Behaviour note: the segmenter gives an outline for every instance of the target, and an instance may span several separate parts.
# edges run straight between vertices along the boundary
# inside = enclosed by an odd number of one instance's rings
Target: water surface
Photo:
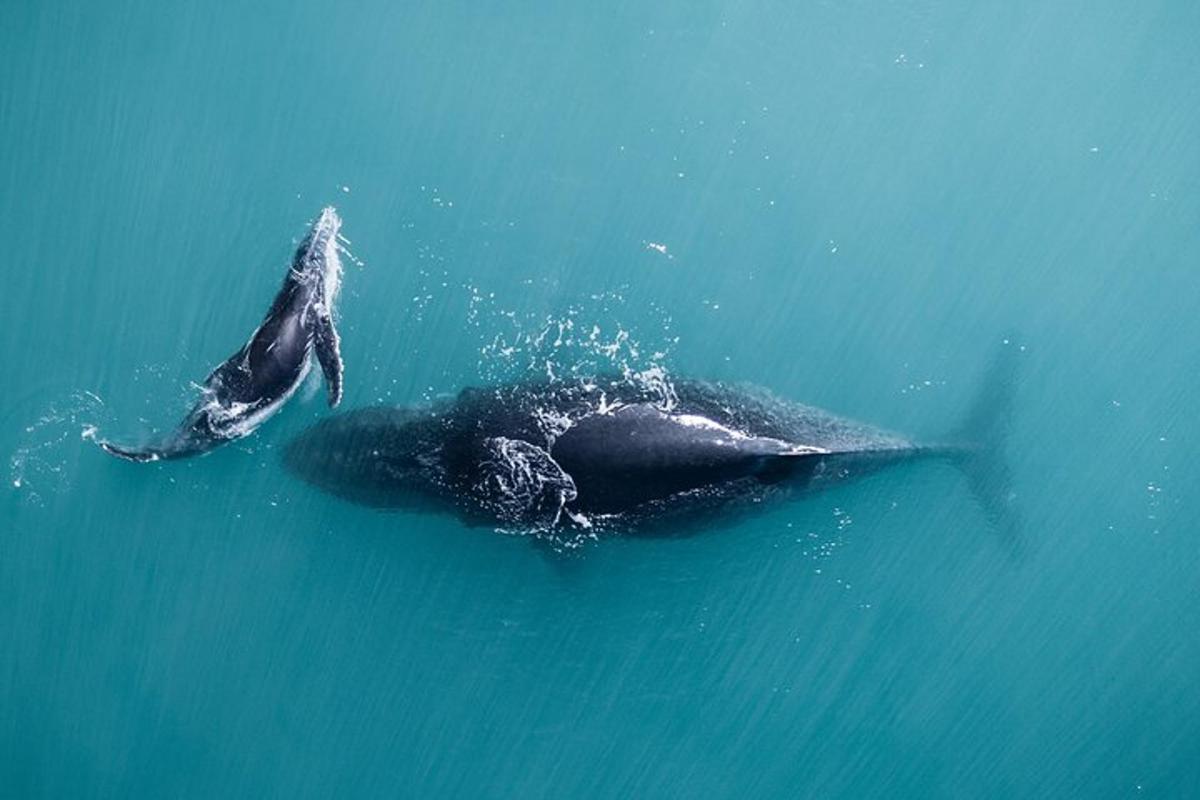
[[[9,484],[0,502],[0,794],[17,797],[405,796],[418,797],[1189,797],[1200,787],[1200,603],[1197,267],[1200,262],[1200,10],[1190,3],[899,3],[341,4],[36,3],[10,0],[0,12],[0,237],[5,242],[0,439]],[[1015,559],[992,534],[958,473],[926,463],[673,540],[613,540],[565,562],[522,540],[434,515],[375,512],[317,493],[284,473],[278,453],[290,436],[327,414],[321,394],[300,398],[254,437],[194,461],[138,467],[103,456],[81,432],[134,436],[175,422],[208,369],[237,349],[259,320],[309,219],[334,202],[362,266],[348,267],[341,311],[347,406],[420,402],[464,387],[592,361],[766,385],[782,395],[923,437],[948,431],[968,402],[997,340],[1015,330],[1026,350],[1009,453],[1030,548]],[[521,337],[549,323],[598,334],[601,345],[530,350]]]

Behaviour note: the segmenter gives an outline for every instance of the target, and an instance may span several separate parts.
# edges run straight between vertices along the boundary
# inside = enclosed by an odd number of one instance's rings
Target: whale
[[[289,265],[285,278],[262,322],[239,350],[211,371],[200,387],[200,395],[181,423],[161,440],[132,447],[104,440],[97,442],[107,453],[136,463],[195,456],[250,434],[281,409],[304,382],[316,360],[325,378],[329,407],[336,407],[342,399],[344,369],[334,315],[342,277],[338,238],[342,222],[334,207],[325,207],[301,241]]]
[[[760,387],[695,380],[643,383],[621,376],[565,382],[535,381],[466,389],[452,397],[419,407],[372,406],[325,418],[293,438],[283,449],[284,466],[296,477],[343,500],[379,508],[450,511],[467,522],[533,533],[567,543],[595,537],[598,532],[664,533],[723,509],[761,507],[765,500],[815,492],[915,459],[942,459],[960,468],[991,524],[1012,530],[1012,497],[1002,451],[1011,416],[1012,348],[1008,346],[988,372],[963,422],[944,438],[927,444],[815,408],[787,401]]]

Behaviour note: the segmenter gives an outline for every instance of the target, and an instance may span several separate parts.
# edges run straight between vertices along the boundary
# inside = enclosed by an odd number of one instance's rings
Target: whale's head
[[[333,306],[340,288],[342,266],[339,255],[339,237],[342,221],[335,208],[329,206],[324,208],[297,249],[292,268],[305,283],[320,289],[327,305]]]
[[[342,220],[333,206],[323,208],[317,220],[313,225],[311,235],[315,246],[324,247],[331,243],[335,243],[342,224]]]
[[[288,471],[305,482],[352,501],[371,506],[424,509],[430,507],[428,496],[438,477],[430,457],[435,448],[430,439],[437,423],[426,410],[379,407],[368,407],[328,417],[296,436],[283,449],[283,461]]]

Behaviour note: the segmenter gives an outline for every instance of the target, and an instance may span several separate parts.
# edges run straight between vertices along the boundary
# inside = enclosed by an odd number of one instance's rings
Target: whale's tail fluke
[[[949,438],[946,452],[964,475],[972,493],[991,525],[1014,548],[1018,548],[1020,536],[1020,521],[1012,484],[1012,472],[1005,453],[1008,438],[1012,425],[1018,361],[1022,349],[1013,336],[1004,339],[989,368],[965,417]]]
[[[118,458],[137,463],[148,463],[163,460],[183,458],[205,452],[217,445],[198,438],[187,436],[177,433],[156,443],[137,446],[119,445],[107,440],[97,439],[96,443],[106,452]]]
[[[146,463],[160,460],[165,457],[164,451],[154,448],[126,447],[106,441],[98,441],[97,443],[105,452],[122,459],[138,463]]]

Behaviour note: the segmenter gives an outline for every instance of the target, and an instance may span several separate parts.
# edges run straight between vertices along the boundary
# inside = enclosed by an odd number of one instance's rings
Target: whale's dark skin
[[[177,429],[166,440],[145,446],[128,447],[101,440],[100,445],[108,453],[132,461],[143,462],[185,457],[202,453],[250,433],[281,408],[303,382],[310,369],[313,355],[318,360],[327,382],[329,406],[337,406],[342,396],[343,363],[332,314],[340,283],[341,267],[337,252],[337,238],[341,222],[334,208],[326,208],[298,247],[282,285],[264,319],[243,347],[215,369],[204,382],[201,396]]]
[[[812,490],[861,476],[895,463],[923,457],[948,458],[970,473],[976,448],[969,445],[926,446],[816,409],[779,400],[759,389],[695,381],[676,382],[667,396],[616,379],[583,385],[519,384],[463,391],[457,398],[422,409],[372,407],[341,414],[321,422],[290,442],[284,460],[292,472],[318,487],[357,503],[382,507],[440,507],[453,510],[469,522],[521,527],[546,532],[607,528],[637,533],[681,512],[705,510],[797,489]]]

